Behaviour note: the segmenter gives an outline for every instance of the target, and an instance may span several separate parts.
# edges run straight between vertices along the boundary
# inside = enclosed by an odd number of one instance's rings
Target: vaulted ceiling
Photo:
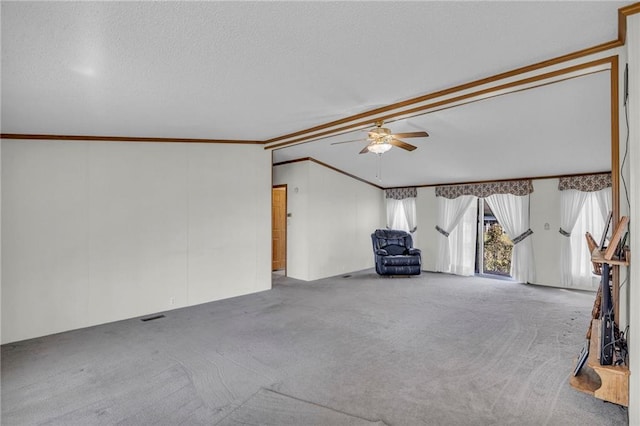
[[[262,141],[509,71],[608,42],[618,37],[618,9],[628,2],[89,2],[1,2],[2,35],[2,133],[179,138]],[[387,126],[395,132],[426,130],[431,137],[409,140],[419,148],[411,152],[394,148],[380,158],[373,154],[357,154],[365,144],[367,124],[326,138],[275,149],[274,163],[309,157],[383,187],[604,171],[610,169],[610,71],[602,67],[489,98],[387,120]],[[335,145],[331,143],[361,138],[362,142]]]

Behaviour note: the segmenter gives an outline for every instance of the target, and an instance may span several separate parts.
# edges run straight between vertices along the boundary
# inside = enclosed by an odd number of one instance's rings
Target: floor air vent
[[[162,315],[157,315],[145,318],[142,318],[141,321],[145,322],[154,320],[162,318],[163,318],[166,316],[161,314]]]

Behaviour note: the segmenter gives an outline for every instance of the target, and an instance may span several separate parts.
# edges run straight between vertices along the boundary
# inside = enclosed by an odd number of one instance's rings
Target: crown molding
[[[383,187],[370,182],[366,180],[344,171],[325,163],[318,160],[312,157],[305,157],[296,159],[292,160],[289,160],[273,164],[273,167],[302,162],[312,162],[336,172],[344,175],[349,177],[353,179],[364,183],[379,189],[384,189]]]
[[[618,39],[622,44],[626,44],[626,29],[627,31],[626,22],[626,18],[631,15],[635,14],[640,13],[640,2],[620,8],[618,11]]]
[[[208,139],[188,138],[172,138],[150,137],[109,136],[72,135],[31,134],[1,133],[0,136],[1,139],[17,139],[40,140],[86,141],[97,141],[120,142],[144,142],[167,143],[206,143],[239,144],[264,144],[260,141],[242,140]]]

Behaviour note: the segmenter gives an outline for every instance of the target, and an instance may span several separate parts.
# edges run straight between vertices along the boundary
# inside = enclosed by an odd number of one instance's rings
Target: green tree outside
[[[503,275],[510,275],[511,259],[513,244],[506,234],[504,233],[502,227],[497,223],[493,223],[484,234],[484,273],[495,273]]]

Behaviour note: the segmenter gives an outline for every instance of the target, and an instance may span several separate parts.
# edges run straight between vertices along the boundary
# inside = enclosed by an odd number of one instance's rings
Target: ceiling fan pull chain
[[[378,153],[377,155],[378,159],[377,176],[378,181],[381,182],[382,182],[382,169],[381,165],[382,153]]]

